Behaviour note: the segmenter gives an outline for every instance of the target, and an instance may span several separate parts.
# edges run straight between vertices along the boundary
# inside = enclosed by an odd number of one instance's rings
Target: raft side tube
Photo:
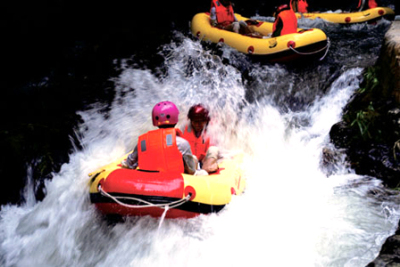
[[[297,19],[304,18],[313,20],[316,19],[322,19],[332,23],[344,24],[348,24],[361,23],[373,21],[384,17],[390,20],[394,20],[395,12],[391,8],[385,7],[378,7],[369,9],[362,11],[354,12],[332,13],[296,13]]]
[[[149,172],[122,168],[112,171],[107,177],[107,178],[99,182],[103,190],[108,193],[113,193],[137,195],[154,196],[159,196],[175,198],[182,198],[183,194],[183,178],[181,173],[177,172]]]
[[[264,38],[257,38],[239,34],[221,29],[211,26],[209,16],[207,13],[198,13],[193,17],[191,26],[192,34],[196,36],[201,40],[210,41],[214,43],[222,42],[234,48],[240,52],[253,55],[267,56],[289,50],[288,45],[295,43],[297,48],[298,48],[327,40],[327,36],[322,30],[314,28],[313,29],[305,30],[298,28],[298,32],[276,37],[269,37],[272,33],[273,23],[267,22],[260,22],[259,24],[249,26],[254,30],[265,36]],[[235,14],[238,20],[248,20],[248,18],[244,17],[239,14]]]

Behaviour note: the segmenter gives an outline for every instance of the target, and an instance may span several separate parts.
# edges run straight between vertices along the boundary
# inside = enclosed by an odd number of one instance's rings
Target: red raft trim
[[[107,179],[101,181],[100,184],[103,190],[109,193],[116,193],[132,195],[136,195],[159,196],[175,198],[182,198],[184,191],[184,181],[181,173],[177,172],[150,172],[137,170],[123,169],[117,169],[108,175]]]
[[[139,170],[121,169],[117,169],[109,174],[107,179],[101,180],[99,184],[104,191],[115,197],[128,197],[138,198],[156,204],[164,204],[173,202],[181,199],[189,193],[194,193],[188,187],[184,189],[184,183],[182,174],[177,172],[173,173],[155,172]],[[114,202],[113,200],[98,193],[90,194],[91,201],[102,214],[109,215],[115,214],[123,216],[144,216],[161,217],[166,209],[156,207],[144,207],[136,208],[126,207]],[[192,218],[202,214],[206,214],[221,211],[225,205],[211,205],[189,201],[177,207],[168,210],[165,216],[167,218]],[[136,205],[141,205],[128,199],[127,204]]]

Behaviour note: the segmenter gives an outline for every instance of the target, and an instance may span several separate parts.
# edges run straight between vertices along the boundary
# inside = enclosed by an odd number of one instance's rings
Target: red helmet
[[[188,115],[187,115],[190,120],[198,120],[210,122],[209,112],[207,108],[206,108],[201,104],[195,104],[197,105],[193,105],[189,110]]]

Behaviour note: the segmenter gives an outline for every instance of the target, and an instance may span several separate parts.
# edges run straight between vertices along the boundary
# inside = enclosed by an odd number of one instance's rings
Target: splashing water
[[[394,232],[399,215],[398,204],[376,179],[357,175],[351,172],[342,161],[338,161],[335,172],[328,177],[321,162],[323,148],[329,145],[329,128],[340,119],[342,109],[360,82],[362,68],[350,68],[343,71],[327,88],[326,92],[314,94],[311,102],[296,109],[283,108],[288,95],[302,96],[312,90],[318,91],[318,81],[302,91],[293,87],[299,77],[284,79],[292,74],[280,65],[254,66],[251,74],[255,78],[253,83],[247,83],[238,69],[231,65],[224,64],[221,58],[203,49],[199,43],[184,37],[180,44],[173,43],[166,48],[166,74],[156,75],[149,70],[125,66],[120,76],[115,79],[116,96],[108,112],[99,104],[79,113],[84,122],[78,132],[83,149],[71,154],[69,163],[64,165],[46,185],[47,195],[42,202],[20,206],[2,206],[0,225],[0,265],[8,266],[244,266],[364,266],[374,259],[386,237]],[[241,151],[245,154],[243,168],[247,183],[246,194],[234,197],[231,203],[220,213],[186,220],[162,220],[151,218],[129,218],[123,223],[110,225],[101,218],[90,204],[88,190],[88,173],[129,151],[141,133],[152,129],[150,114],[153,104],[163,100],[174,101],[180,110],[181,123],[185,123],[187,111],[192,104],[202,102],[209,105],[213,119],[210,130],[226,153]],[[249,90],[254,96],[250,102],[246,97]]]

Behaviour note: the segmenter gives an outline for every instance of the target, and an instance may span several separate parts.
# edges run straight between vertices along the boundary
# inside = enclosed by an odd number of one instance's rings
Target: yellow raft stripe
[[[358,12],[344,13],[306,13],[300,14],[302,13],[296,13],[297,18],[317,19],[318,18],[323,19],[329,22],[343,24],[360,23],[376,19],[386,15],[395,15],[394,11],[390,8],[386,7],[378,7]],[[346,18],[350,18],[350,22],[346,22]]]
[[[239,169],[240,165],[240,159],[236,158],[235,159],[223,161],[219,166],[221,170],[219,174],[204,176],[196,176],[185,174],[183,174],[185,186],[186,189],[189,186],[195,188],[196,192],[193,201],[201,203],[217,205],[222,205],[231,202],[232,190],[238,195],[244,192],[245,184],[245,180],[243,179],[241,170]]]
[[[238,34],[233,32],[219,29],[210,25],[209,15],[205,13],[198,13],[193,18],[191,27],[193,36],[196,36],[202,40],[207,40],[216,43],[221,42],[221,41],[243,53],[249,53],[249,48],[251,47],[255,50],[250,54],[257,55],[269,55],[290,50],[288,47],[288,43],[292,41],[296,43],[296,48],[297,48],[328,40],[326,35],[321,29],[313,29],[301,32],[282,36],[263,39],[259,38],[255,38]],[[269,22],[262,22],[260,26],[249,26],[254,30],[265,36],[272,33],[273,23]],[[249,18],[244,17],[239,14],[235,14],[238,20],[248,20]]]

